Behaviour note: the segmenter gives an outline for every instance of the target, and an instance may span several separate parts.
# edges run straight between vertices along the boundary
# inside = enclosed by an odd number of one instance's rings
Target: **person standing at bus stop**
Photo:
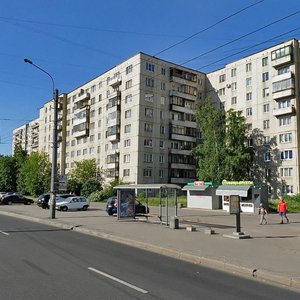
[[[278,204],[278,208],[277,209],[281,218],[281,220],[280,224],[283,224],[284,223],[283,220],[285,218],[287,223],[289,223],[289,220],[287,216],[287,211],[288,211],[287,207],[287,203],[282,197]]]

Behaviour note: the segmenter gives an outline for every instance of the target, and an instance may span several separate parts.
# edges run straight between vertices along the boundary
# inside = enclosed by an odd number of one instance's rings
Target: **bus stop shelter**
[[[144,214],[147,220],[151,217],[156,217],[160,223],[168,225],[172,217],[177,219],[177,191],[181,189],[181,187],[177,185],[173,184],[137,184],[133,185],[119,185],[114,187],[117,191],[118,205],[118,213],[117,211],[118,220],[125,219],[136,219],[135,208],[135,201],[138,197],[138,193],[144,193],[145,197],[145,202],[146,210],[147,212],[149,207],[148,202],[149,195],[159,199],[159,205],[157,214]]]

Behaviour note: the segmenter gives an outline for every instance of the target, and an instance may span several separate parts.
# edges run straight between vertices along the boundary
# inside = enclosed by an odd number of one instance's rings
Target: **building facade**
[[[207,94],[217,106],[227,111],[231,109],[241,112],[246,119],[249,135],[248,146],[253,147],[255,153],[253,175],[254,179],[268,184],[270,194],[275,196],[280,193],[287,194],[299,193],[299,111],[299,40],[290,40],[228,64],[223,68],[207,75],[207,84],[206,88]]]
[[[58,139],[59,143],[58,154],[60,173],[67,174],[75,167],[75,162],[94,157],[107,182],[117,178],[126,183],[171,183],[184,184],[194,179],[196,175],[195,161],[192,155],[192,149],[196,146],[199,133],[195,119],[195,107],[204,98],[205,74],[158,59],[143,53],[139,53],[101,75],[66,94],[60,95],[59,100],[58,129],[59,134]],[[49,101],[40,109],[39,126],[39,149],[49,154],[51,160],[52,150],[53,114],[53,101]]]
[[[70,92],[60,96],[59,113],[59,146],[58,153],[60,172],[67,175],[75,166],[75,162],[85,159],[95,158],[107,181],[118,178],[127,183],[169,183],[184,184],[196,178],[196,164],[192,155],[192,150],[199,141],[199,130],[195,121],[195,111],[197,104],[207,97],[222,110],[234,109],[245,116],[249,135],[248,146],[253,148],[255,155],[253,173],[253,179],[268,184],[270,195],[299,193],[299,96],[299,41],[293,39],[227,64],[226,66],[207,75],[142,53],[136,55]],[[48,101],[40,110],[38,125],[38,149],[52,155],[53,101]],[[20,141],[24,144],[24,135],[17,135],[17,131],[24,132],[24,127],[14,130],[14,145]]]

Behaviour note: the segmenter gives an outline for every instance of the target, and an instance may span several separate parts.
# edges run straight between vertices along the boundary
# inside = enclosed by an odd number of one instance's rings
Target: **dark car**
[[[40,195],[37,201],[37,205],[43,208],[44,209],[48,209],[50,208],[49,203],[50,197],[51,197],[50,193],[48,193]],[[57,194],[56,197],[56,202],[59,202],[67,198],[76,195],[70,194]]]
[[[1,204],[10,205],[13,203],[22,203],[26,205],[29,205],[35,202],[31,199],[27,198],[22,195],[18,194],[11,194],[9,195],[5,195],[1,200]]]
[[[117,198],[118,197],[114,196],[108,199],[106,207],[106,211],[108,214],[109,215],[117,214]],[[135,200],[135,214],[142,214],[149,213],[149,207],[147,210],[146,208],[139,200]]]

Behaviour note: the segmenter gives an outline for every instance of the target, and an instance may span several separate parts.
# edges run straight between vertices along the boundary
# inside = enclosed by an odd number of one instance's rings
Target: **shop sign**
[[[223,180],[222,183],[222,185],[253,185],[253,181],[231,181]]]

